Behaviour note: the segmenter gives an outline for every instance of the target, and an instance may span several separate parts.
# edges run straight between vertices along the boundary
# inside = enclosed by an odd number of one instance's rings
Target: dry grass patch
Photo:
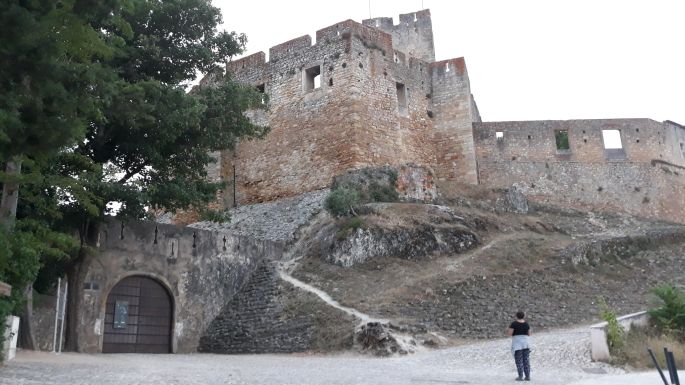
[[[622,365],[628,365],[637,369],[655,368],[647,349],[651,349],[654,353],[661,368],[666,368],[663,348],[667,348],[673,352],[677,368],[685,368],[685,342],[683,339],[671,334],[661,334],[652,327],[633,327],[626,335],[625,344],[614,356],[614,363]]]

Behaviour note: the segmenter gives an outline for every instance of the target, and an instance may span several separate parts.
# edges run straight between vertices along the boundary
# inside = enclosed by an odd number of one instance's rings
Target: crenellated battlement
[[[229,62],[226,67],[228,72],[232,73],[246,68],[251,67],[262,66],[266,64],[265,53],[261,51],[254,54]]]
[[[360,24],[352,20],[348,19],[348,20],[343,21],[319,30],[316,33],[316,38],[317,44],[322,41],[327,39],[331,39],[346,35],[345,33],[357,29]]]
[[[411,163],[434,166],[438,178],[449,180],[461,178],[473,184],[476,171],[470,142],[460,137],[469,135],[474,111],[464,59],[456,58],[435,63],[430,11],[425,10],[401,15],[397,24],[387,17],[365,20],[361,23],[350,20],[344,20],[316,31],[316,43],[308,34],[269,48],[269,61],[262,52],[229,63],[227,69],[233,80],[254,86],[268,94],[269,110],[248,116],[254,121],[271,126],[271,133],[262,141],[241,142],[236,153],[221,154],[221,173],[223,180],[233,180],[234,165],[237,180],[236,199],[238,203],[250,203],[277,199],[329,186],[333,176],[360,167]]]
[[[271,61],[278,60],[285,56],[290,55],[295,52],[301,51],[312,46],[312,41],[311,36],[305,35],[285,42],[270,48],[269,51],[269,60]]]
[[[416,12],[399,15],[399,24],[393,24],[393,19],[389,17],[381,17],[363,20],[362,24],[366,26],[382,30],[392,35],[393,43],[394,48],[414,57],[420,58],[426,61],[431,62],[435,60],[435,54],[430,11],[426,9]]]
[[[456,58],[433,62],[429,64],[431,71],[434,77],[441,77],[453,75],[462,76],[466,75],[466,68],[465,59],[462,57]]]
[[[358,21],[346,20],[318,30],[315,45],[307,35],[272,47],[270,61],[265,63],[263,54],[255,54],[229,64],[235,80],[251,85],[268,94],[269,109],[250,116],[252,120],[270,125],[273,131],[262,141],[240,142],[236,154],[222,154],[221,174],[224,181],[232,181],[235,166],[237,185],[236,199],[239,204],[268,201],[328,187],[334,176],[357,168],[410,163],[431,167],[439,184],[447,191],[450,184],[483,184],[495,187],[507,187],[514,183],[527,186],[531,195],[553,200],[560,196],[576,194],[574,199],[595,204],[630,202],[632,212],[650,216],[657,212],[664,218],[685,222],[685,209],[673,209],[664,196],[684,196],[673,190],[685,182],[670,182],[683,179],[681,167],[685,167],[685,127],[669,122],[659,123],[648,120],[628,120],[524,122],[483,122],[473,96],[464,57],[435,61],[430,10],[401,14],[395,24],[389,16]],[[604,148],[604,130],[620,134],[622,148]],[[588,197],[586,191],[615,194],[608,198]],[[627,179],[637,183],[630,192],[620,190]],[[624,174],[610,188],[603,181]],[[563,136],[566,148],[557,148],[557,134]],[[652,192],[651,184],[658,185],[669,194]],[[558,187],[572,185],[578,186],[574,194]],[[556,167],[553,184],[546,175]],[[208,84],[223,79],[208,76]]]

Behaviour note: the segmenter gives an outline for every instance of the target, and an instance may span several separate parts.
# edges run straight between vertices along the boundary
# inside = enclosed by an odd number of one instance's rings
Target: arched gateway
[[[114,286],[107,297],[105,323],[102,352],[107,353],[171,353],[172,299],[166,288],[152,278],[144,276],[131,276],[123,279]]]

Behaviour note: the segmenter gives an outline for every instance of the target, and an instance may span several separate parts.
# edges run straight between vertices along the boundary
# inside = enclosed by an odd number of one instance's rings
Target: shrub
[[[336,188],[329,194],[325,201],[325,208],[333,215],[338,217],[346,215],[352,210],[353,206],[359,202],[359,194],[354,190],[343,188]]]
[[[382,167],[370,167],[353,171],[336,177],[333,183],[333,189],[337,189],[344,188],[358,192],[359,203],[382,202],[396,202],[400,199],[396,188],[398,177],[397,171],[388,166]]]
[[[381,185],[377,183],[373,182],[369,185],[368,190],[369,196],[371,201],[376,202],[397,202],[399,199],[399,195],[393,185]]]
[[[356,217],[349,218],[342,221],[339,225],[339,229],[337,233],[338,238],[342,239],[346,237],[350,234],[354,232],[359,228],[364,227],[364,220],[360,217]]]
[[[617,320],[616,312],[610,309],[608,305],[604,299],[600,297],[598,300],[598,304],[600,312],[600,317],[608,324],[606,329],[607,343],[611,353],[620,351],[623,347],[624,343],[625,331],[623,327]]]
[[[669,283],[667,283],[654,287],[651,291],[662,303],[660,307],[650,310],[649,313],[656,326],[661,330],[667,333],[677,333],[682,337],[685,333],[685,296],[681,290]]]

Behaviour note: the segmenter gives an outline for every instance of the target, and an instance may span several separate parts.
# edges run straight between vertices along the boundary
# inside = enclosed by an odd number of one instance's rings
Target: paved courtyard
[[[0,369],[0,384],[16,385],[43,384],[75,385],[84,384],[174,384],[185,385],[196,384],[325,385],[375,384],[382,385],[422,384],[512,384],[515,374],[508,339],[500,339],[445,349],[424,351],[406,357],[378,358],[356,354],[324,355],[295,354],[291,355],[225,355],[203,354],[175,355],[146,355],[136,354],[94,355],[67,353],[59,355],[36,352],[20,352],[17,358]],[[534,349],[531,356],[533,384],[614,385],[661,384],[657,372],[629,374],[601,363],[592,363],[589,358],[589,334],[586,328],[542,333],[533,337]]]

